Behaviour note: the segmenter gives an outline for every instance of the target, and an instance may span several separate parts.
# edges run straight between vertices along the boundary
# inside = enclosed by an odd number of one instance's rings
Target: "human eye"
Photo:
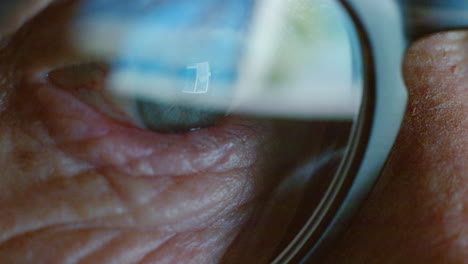
[[[303,119],[308,116],[320,120],[331,118],[339,120],[352,118],[359,108],[360,99],[359,82],[347,68],[351,62],[349,43],[344,29],[325,19],[313,19],[320,16],[321,1],[308,5],[300,2],[286,6],[286,11],[276,11],[275,15],[286,18],[267,21],[272,14],[259,11],[261,6],[280,6],[276,1],[245,1],[231,2],[205,1],[197,4],[181,1],[147,3],[143,2],[130,3],[123,1],[115,2],[110,9],[107,1],[81,1],[74,6],[65,36],[68,40],[75,57],[83,57],[76,62],[61,62],[46,73],[56,81],[76,70],[75,78],[80,74],[93,74],[89,60],[105,66],[106,75],[100,80],[103,92],[98,96],[97,101],[107,101],[118,108],[118,112],[138,126],[161,132],[179,133],[210,126],[232,113],[243,113],[273,117]],[[319,87],[308,89],[306,83],[312,81],[317,87],[324,83],[329,91],[325,94]],[[331,74],[336,74],[340,77],[330,80]],[[326,51],[321,54],[313,52],[319,49]],[[106,104],[102,104],[97,108],[105,108]],[[336,94],[331,97],[326,94]]]
[[[190,91],[190,97],[185,98],[188,102],[171,103],[164,100],[155,100],[140,98],[130,99],[122,96],[118,96],[106,89],[106,79],[108,78],[109,66],[105,64],[91,63],[86,63],[58,68],[48,73],[48,81],[54,85],[68,91],[95,108],[99,111],[116,119],[133,124],[142,128],[161,133],[184,133],[214,125],[223,119],[227,117],[228,113],[219,109],[212,109],[194,105],[190,102],[196,101],[198,97],[206,96],[203,91],[199,93]],[[197,80],[182,80],[190,85],[196,85]],[[134,83],[138,83],[137,77],[132,77]]]
[[[341,28],[325,20],[313,20],[319,16],[321,1],[308,5],[299,1],[286,7],[288,11],[276,11],[275,15],[286,18],[269,20],[272,14],[257,14],[262,3],[271,7],[278,4],[262,1],[240,1],[234,2],[204,1],[196,4],[184,1],[158,2],[149,8],[146,4],[120,2],[109,9],[105,1],[85,2],[75,14],[69,36],[77,52],[86,57],[107,61],[108,73],[103,83],[106,94],[111,99],[117,98],[125,113],[139,126],[162,132],[184,132],[212,125],[232,112],[259,114],[297,119],[309,115],[315,118],[347,119],[356,114],[360,101],[359,83],[355,80],[352,72],[345,70],[351,63],[347,37]],[[312,80],[316,86],[323,83],[334,97],[330,97],[319,88],[308,89],[304,84]],[[59,69],[53,73],[68,72],[71,68]],[[340,76],[332,81],[327,77],[333,74]],[[275,109],[278,103],[285,104],[282,110]],[[319,48],[327,52],[321,54],[315,53]]]
[[[247,28],[252,5],[249,1],[220,3],[215,1],[197,4],[185,1],[164,2],[146,10],[138,4],[129,5],[135,9],[119,14],[119,7],[102,9],[99,1],[90,3],[76,13],[75,30],[71,32],[77,52],[98,57],[94,59],[107,61],[106,74],[101,76],[101,80],[90,80],[90,82],[100,82],[102,93],[99,97],[106,97],[123,111],[138,126],[159,132],[181,133],[213,125],[229,114],[239,71],[238,66],[245,43]],[[78,84],[66,84],[72,81],[82,82],[103,69],[98,69],[96,64],[84,63],[84,64],[58,68],[48,73],[51,80],[63,87],[72,87]],[[109,43],[113,31],[118,31],[118,36]],[[81,89],[83,93],[94,89]],[[219,12],[215,15],[209,12],[213,11]],[[98,34],[106,31],[109,34]],[[209,102],[216,103],[216,107]]]

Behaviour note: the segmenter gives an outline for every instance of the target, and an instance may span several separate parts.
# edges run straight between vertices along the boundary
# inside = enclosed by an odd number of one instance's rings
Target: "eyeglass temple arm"
[[[464,29],[468,29],[468,0],[399,0],[405,13],[405,20],[408,36],[411,41],[426,35],[441,31],[466,28]]]

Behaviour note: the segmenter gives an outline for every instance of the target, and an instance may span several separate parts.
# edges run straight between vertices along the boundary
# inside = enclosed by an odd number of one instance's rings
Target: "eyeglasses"
[[[401,72],[402,59],[408,39],[436,31],[467,26],[466,11],[456,11],[468,7],[467,1],[409,1],[405,2],[364,0],[333,1],[329,0],[198,0],[142,1],[89,0],[80,2],[70,23],[68,37],[76,53],[86,62],[58,68],[47,69],[43,72],[56,86],[88,88],[98,83],[105,88],[99,100],[89,99],[89,93],[81,94],[104,112],[109,108],[118,108],[119,116],[112,111],[108,114],[159,134],[178,134],[191,135],[244,119],[261,127],[253,138],[260,142],[246,154],[230,157],[238,160],[251,159],[254,173],[250,176],[259,186],[257,202],[244,224],[253,231],[239,233],[237,239],[245,244],[241,251],[234,245],[227,253],[242,259],[257,254],[261,256],[255,263],[301,263],[312,258],[340,232],[374,185],[394,142],[404,115],[407,95]],[[225,137],[228,129],[221,129],[211,137]],[[236,142],[250,143],[250,138]]]

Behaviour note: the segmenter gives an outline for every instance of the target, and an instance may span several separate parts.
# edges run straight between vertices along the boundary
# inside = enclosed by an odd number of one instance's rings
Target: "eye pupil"
[[[167,133],[182,133],[197,129],[208,127],[214,125],[223,118],[227,114],[216,111],[195,106],[177,105],[165,103],[143,100],[140,99],[136,101],[137,109],[141,121],[146,128],[156,132]]]

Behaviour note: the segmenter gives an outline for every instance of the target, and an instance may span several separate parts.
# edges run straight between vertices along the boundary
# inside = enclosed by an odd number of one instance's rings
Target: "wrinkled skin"
[[[270,122],[234,118],[223,121],[219,126],[184,135],[157,135],[98,113],[65,92],[34,80],[40,72],[75,60],[73,52],[60,42],[61,21],[66,21],[67,9],[50,9],[20,29],[33,15],[40,13],[49,1],[31,1],[10,15],[10,22],[0,28],[4,40],[0,43],[0,227],[0,263],[217,263],[239,234],[250,232],[243,229],[250,214],[266,207],[264,192],[281,180],[267,176],[285,167],[302,154],[294,151],[303,141],[282,143],[278,140],[284,132],[281,126]],[[438,35],[419,41],[411,47],[406,57],[404,71],[410,94],[410,103],[400,136],[379,183],[356,218],[330,251],[324,253],[324,263],[465,263],[468,258],[468,149],[468,33],[458,32]],[[223,262],[234,263],[260,263],[263,251],[259,249],[254,259],[237,259],[232,252]],[[282,224],[281,212],[275,212],[276,226]],[[306,127],[297,130],[307,132],[319,129]],[[282,234],[272,231],[272,242]]]

